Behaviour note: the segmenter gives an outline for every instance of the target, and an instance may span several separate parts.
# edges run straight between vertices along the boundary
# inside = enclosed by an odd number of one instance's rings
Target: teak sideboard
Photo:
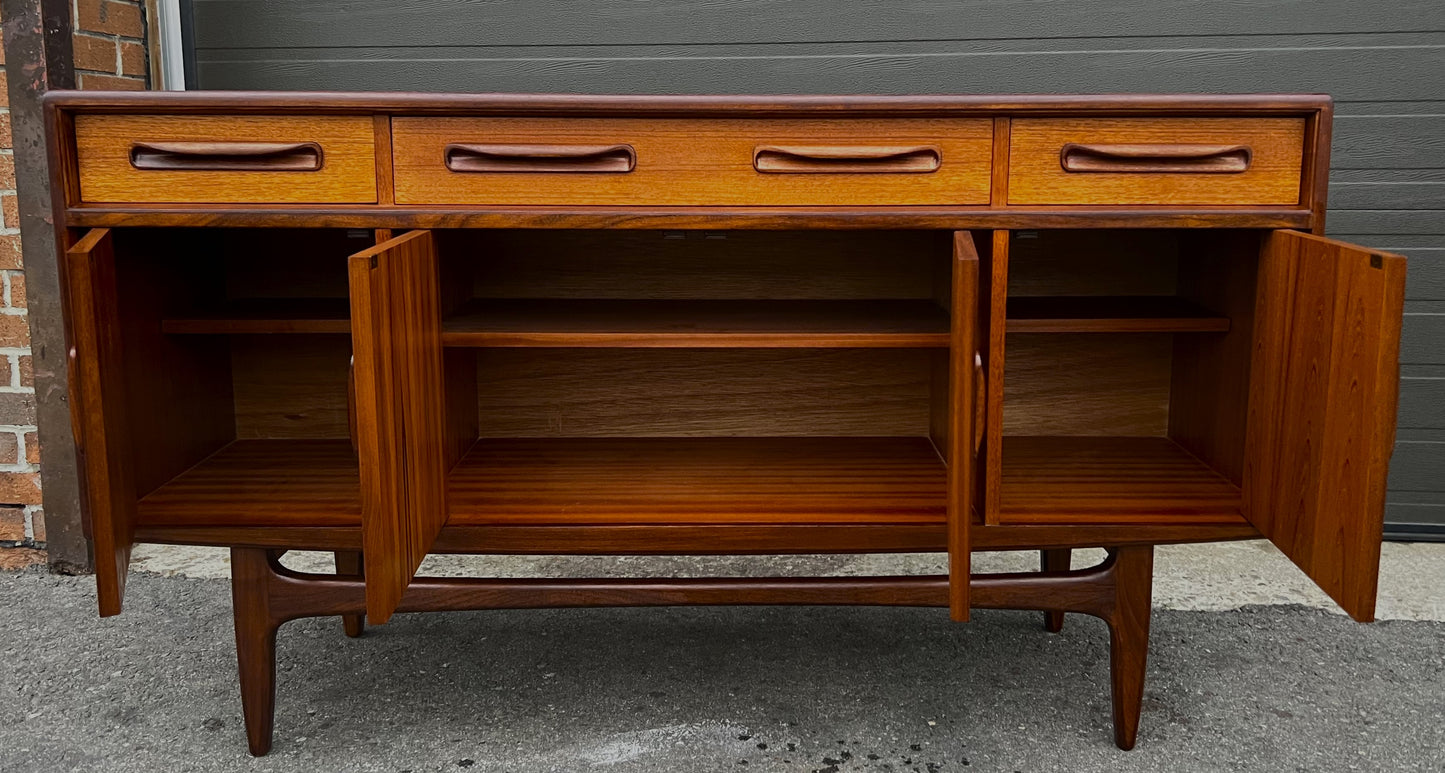
[[[341,615],[351,636],[399,611],[692,604],[860,604],[938,606],[964,622],[974,607],[1042,610],[1052,631],[1069,611],[1102,617],[1110,628],[1115,740],[1125,750],[1135,743],[1147,653],[1153,545],[1267,537],[1358,621],[1374,616],[1387,466],[1393,444],[1404,259],[1322,238],[1332,106],[1323,96],[687,97],[228,93],[122,94],[66,92],[46,98],[67,309],[73,418],[102,616],[119,613],[131,546],[139,542],[230,546],[241,691],[251,753],[271,748],[276,628],[297,617]],[[636,579],[415,578],[426,554],[795,554],[947,551],[947,576]],[[1041,572],[971,575],[971,551],[1040,550]],[[334,551],[335,575],[296,573],[278,562],[284,550]],[[1101,566],[1071,569],[1071,549],[1107,547]]]

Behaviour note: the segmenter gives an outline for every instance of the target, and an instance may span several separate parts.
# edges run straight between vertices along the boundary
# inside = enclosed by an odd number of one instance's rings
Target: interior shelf
[[[942,523],[946,516],[946,469],[929,439],[920,437],[661,437],[635,438],[481,439],[452,471],[449,479],[450,525],[679,524]],[[1240,523],[1241,494],[1235,485],[1166,437],[1049,437],[1005,437],[1000,513],[1002,523],[1118,523],[1169,520],[1197,523]],[[137,518],[145,526],[356,526],[360,524],[359,476],[356,458],[348,440],[236,440],[140,500]]]
[[[146,526],[276,526],[289,525],[322,526],[359,526],[361,509],[358,462],[349,440],[236,440],[139,500],[137,519]]]
[[[881,348],[948,347],[949,319],[946,310],[929,300],[621,300],[491,299],[473,301],[443,323],[443,345],[459,347],[602,347],[625,348],[705,347],[716,348],[739,347]]]
[[[1118,297],[1083,296],[1023,296],[1007,298],[1007,331],[1011,333],[1026,333],[1227,332],[1230,327],[1230,320],[1180,298],[1171,296],[1140,296]]]
[[[174,334],[350,334],[349,300],[345,298],[303,298],[299,299],[253,299],[228,303],[215,309],[180,317],[164,318],[161,324],[163,333]]]
[[[1242,495],[1238,486],[1166,437],[1004,436],[1003,442],[1000,516],[1002,523],[1103,522],[1157,521],[1162,517],[1177,516],[1179,520],[1193,522],[1241,522]]]
[[[481,439],[451,473],[449,485],[450,525],[514,524],[943,523],[946,513],[946,470],[928,438],[894,437],[708,437],[676,438]]]

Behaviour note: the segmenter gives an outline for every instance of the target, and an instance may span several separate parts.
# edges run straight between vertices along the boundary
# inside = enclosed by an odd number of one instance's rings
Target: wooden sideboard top
[[[127,92],[83,91],[50,91],[43,98],[47,106],[92,112],[119,112],[155,109],[180,112],[272,113],[276,112],[339,113],[380,112],[414,114],[454,113],[512,115],[619,115],[652,117],[668,115],[712,116],[742,114],[897,115],[949,115],[994,113],[1141,114],[1159,115],[1206,112],[1288,115],[1331,109],[1331,97],[1320,94],[1262,94],[1228,95],[1205,94],[1031,95],[618,95],[485,93],[449,94],[366,92],[178,91]]]

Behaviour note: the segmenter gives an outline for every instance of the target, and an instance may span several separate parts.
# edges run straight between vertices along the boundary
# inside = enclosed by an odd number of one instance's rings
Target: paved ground
[[[404,616],[358,640],[345,639],[336,620],[299,621],[281,630],[276,750],[259,761],[246,756],[235,684],[227,585],[222,580],[134,572],[123,616],[98,621],[89,579],[0,572],[0,772],[29,771],[713,771],[1218,771],[1445,770],[1445,624],[1429,619],[1445,592],[1428,582],[1445,562],[1445,548],[1431,545],[1387,556],[1385,599],[1406,618],[1359,626],[1336,614],[1299,605],[1248,606],[1234,611],[1156,610],[1140,748],[1119,753],[1110,741],[1106,642],[1102,623],[1071,615],[1061,636],[1044,634],[1037,613],[979,612],[971,625],[951,625],[938,610],[838,609],[736,609],[521,611]],[[1250,554],[1209,553],[1193,570],[1227,559],[1236,562],[1204,586],[1209,598],[1261,595],[1278,567],[1266,551],[1249,564]],[[1167,607],[1219,606],[1169,590],[1191,553],[1161,556],[1161,602]],[[547,564],[547,571],[596,572],[598,564]],[[828,571],[820,559],[798,559],[790,570]],[[510,565],[513,575],[538,569],[535,562]],[[848,562],[839,572],[871,568]]]

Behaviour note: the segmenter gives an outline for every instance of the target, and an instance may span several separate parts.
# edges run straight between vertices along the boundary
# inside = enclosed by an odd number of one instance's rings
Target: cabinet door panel
[[[100,615],[108,616],[120,613],[136,521],[136,492],[132,475],[129,427],[126,416],[115,258],[110,229],[93,229],[67,250],[65,267],[70,309],[70,383],[73,429],[77,447],[89,536],[92,540]]]
[[[980,368],[978,357],[980,333],[979,314],[979,256],[971,234],[966,231],[955,232],[952,274],[951,313],[952,321],[949,374],[949,405],[945,455],[948,465],[948,508],[949,596],[950,616],[957,621],[967,621],[969,614],[970,554],[969,529],[977,499],[978,418],[975,399]]]
[[[363,546],[368,620],[380,624],[389,618],[447,518],[439,279],[434,239],[429,231],[412,231],[350,257],[349,270],[351,283],[356,437],[362,482]]]
[[[1374,619],[1387,471],[1393,446],[1398,380],[1398,355],[1405,268],[1403,258],[1297,232],[1281,231],[1268,236],[1261,255],[1243,485],[1246,517],[1356,620]]]

